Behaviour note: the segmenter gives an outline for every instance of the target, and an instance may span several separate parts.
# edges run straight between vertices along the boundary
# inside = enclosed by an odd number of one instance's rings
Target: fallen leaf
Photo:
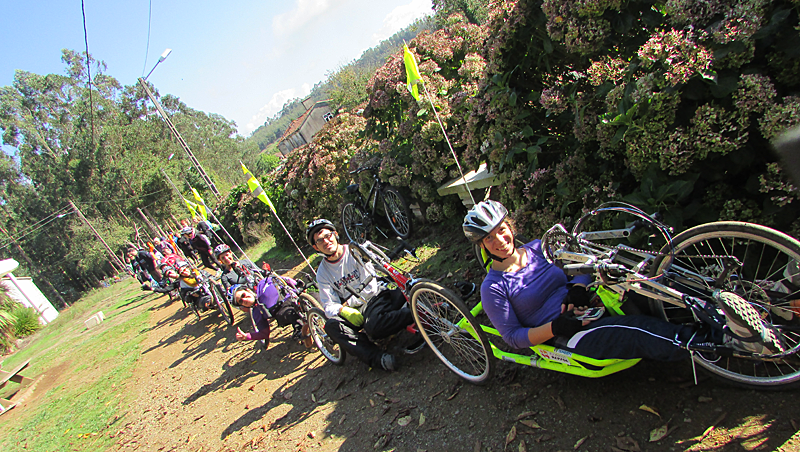
[[[449,401],[456,397],[458,395],[459,391],[458,387],[446,400]]]
[[[536,421],[532,420],[521,420],[520,422],[524,425],[530,428],[535,429],[542,429],[542,428]]]
[[[398,425],[403,426],[404,426],[408,425],[411,421],[411,416],[405,416],[398,419]]]
[[[573,447],[573,449],[577,450],[588,438],[590,436],[585,436],[577,441]]]
[[[249,387],[248,390],[249,391],[254,391],[255,385],[253,385]]]
[[[316,433],[315,431],[311,431],[307,433],[307,436],[312,439],[314,439],[316,437]]]
[[[317,401],[315,394],[312,393],[311,395],[312,401],[316,403]]]
[[[385,393],[384,393],[380,391],[376,391],[375,394],[382,397],[385,397]]]
[[[551,440],[552,438],[553,440],[553,436],[548,434],[544,434],[535,439],[537,443],[539,443]]]
[[[419,426],[422,426],[425,422],[425,417],[423,413],[420,413],[419,422]]]
[[[505,444],[504,448],[506,447],[516,438],[517,434],[516,426],[514,425],[508,433],[505,440]]]
[[[659,413],[654,409],[646,405],[642,405],[638,408],[641,410],[648,412],[657,416],[660,418],[661,417]]]
[[[556,402],[562,410],[566,410],[566,406],[562,399],[561,399],[559,395],[554,395],[556,396],[552,396],[553,400],[556,401]]]
[[[532,411],[527,411],[520,414],[516,417],[517,422],[518,421],[525,418],[530,417],[535,415],[536,413]]]
[[[375,402],[371,399],[369,399],[369,404],[370,402],[371,407],[375,407]]]
[[[713,401],[712,397],[700,396],[698,398],[698,402],[703,403],[707,403]]]
[[[521,440],[518,446],[518,452],[527,452],[527,451],[524,440]]]
[[[285,400],[289,400],[291,399],[293,394],[291,391],[288,391],[283,393],[283,397]]]
[[[698,440],[701,441],[707,437],[716,427],[716,426],[724,420],[727,414],[727,412],[723,412],[704,432]]]
[[[649,442],[656,442],[662,439],[667,436],[668,430],[668,424],[665,424],[655,429],[650,432],[650,437]]]
[[[379,437],[374,446],[375,449],[379,449],[383,448],[388,445],[391,440],[392,435],[390,434],[392,433],[385,433]]]
[[[624,451],[635,452],[641,452],[638,443],[633,439],[629,437],[615,437],[617,443],[616,447]]]
[[[338,424],[339,425],[340,425],[345,421],[346,417],[346,415],[342,415],[342,416],[339,421]]]

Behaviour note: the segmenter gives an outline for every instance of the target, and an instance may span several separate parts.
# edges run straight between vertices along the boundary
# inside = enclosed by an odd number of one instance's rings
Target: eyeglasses
[[[334,233],[329,233],[324,235],[320,235],[315,241],[316,245],[321,245],[326,241],[332,241],[333,239]]]

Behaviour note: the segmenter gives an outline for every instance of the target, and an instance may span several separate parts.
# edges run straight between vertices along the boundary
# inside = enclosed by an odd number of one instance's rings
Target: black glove
[[[571,337],[579,331],[582,327],[582,321],[575,318],[574,314],[571,311],[558,317],[551,322],[551,331],[554,336],[563,337]]]
[[[569,290],[561,304],[565,307],[564,312],[569,305],[573,305],[573,307],[589,307],[591,298],[590,294],[584,286],[574,285],[569,288]]]

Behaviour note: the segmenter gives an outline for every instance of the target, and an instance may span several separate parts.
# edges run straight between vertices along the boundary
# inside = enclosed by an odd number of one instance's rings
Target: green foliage
[[[18,304],[11,311],[10,313],[13,318],[13,329],[14,335],[18,338],[22,338],[34,333],[41,328],[41,324],[39,322],[39,316],[34,309]]]

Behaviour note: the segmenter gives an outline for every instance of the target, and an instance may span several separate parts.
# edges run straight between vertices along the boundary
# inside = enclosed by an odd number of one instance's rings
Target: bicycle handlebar
[[[568,264],[563,266],[563,271],[568,275],[572,276],[580,274],[591,274],[596,272],[605,273],[624,273],[629,270],[624,265],[618,264],[613,264],[603,261],[598,262],[579,264]]]

